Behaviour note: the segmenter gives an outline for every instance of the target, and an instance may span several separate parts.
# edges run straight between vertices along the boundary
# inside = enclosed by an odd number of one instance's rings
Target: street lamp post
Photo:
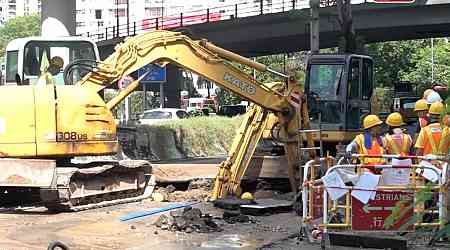
[[[431,38],[431,82],[434,83],[434,40],[435,39]]]

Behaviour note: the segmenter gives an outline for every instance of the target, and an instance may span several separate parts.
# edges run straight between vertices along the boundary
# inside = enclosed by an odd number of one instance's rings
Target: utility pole
[[[310,22],[310,49],[312,54],[318,54],[320,49],[319,44],[319,35],[320,31],[319,22],[319,16],[320,0],[310,0],[311,21]]]
[[[338,13],[338,21],[340,25],[341,31],[341,35],[343,44],[340,47],[341,53],[355,53],[357,49],[356,40],[356,36],[355,31],[353,25],[351,5],[351,0],[337,0],[336,2]]]
[[[435,39],[431,38],[431,83],[434,83],[434,40]]]

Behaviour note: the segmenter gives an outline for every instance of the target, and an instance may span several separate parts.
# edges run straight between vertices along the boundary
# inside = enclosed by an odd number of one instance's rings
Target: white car
[[[189,117],[188,113],[184,110],[183,109],[169,108],[160,108],[158,109],[148,110],[143,113],[141,118],[139,119],[139,123],[148,125],[150,124],[154,124],[158,122],[174,120],[182,119],[187,118]]]

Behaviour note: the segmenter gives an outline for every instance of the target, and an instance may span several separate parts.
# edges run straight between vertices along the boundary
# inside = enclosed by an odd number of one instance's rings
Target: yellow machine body
[[[0,86],[0,105],[5,108],[0,109],[0,150],[2,157],[39,158],[80,156],[87,155],[98,155],[113,154],[117,152],[118,144],[116,137],[116,128],[112,114],[106,107],[105,103],[98,94],[80,86],[57,86],[53,85],[39,86]]]

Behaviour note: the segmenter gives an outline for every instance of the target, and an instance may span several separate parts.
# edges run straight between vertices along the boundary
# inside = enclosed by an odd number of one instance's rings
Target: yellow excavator
[[[103,61],[96,61],[98,54],[94,46],[79,38],[60,41],[39,38],[18,42],[7,51],[7,80],[14,79],[16,83],[9,81],[7,86],[0,86],[0,169],[0,206],[37,202],[52,209],[78,210],[138,200],[148,197],[151,175],[151,166],[145,161],[110,159],[99,159],[92,157],[118,154],[118,144],[115,124],[111,110],[140,85],[138,78],[107,103],[101,98],[102,90],[118,80],[150,63],[162,65],[170,63],[192,71],[250,101],[253,105],[239,131],[228,160],[221,165],[215,188],[216,197],[239,192],[240,180],[252,156],[258,141],[267,126],[268,117],[276,118],[281,137],[286,139],[286,151],[293,156],[297,150],[297,132],[300,126],[308,126],[309,121],[304,97],[295,79],[275,71],[263,65],[218,47],[205,40],[195,41],[180,33],[167,31],[156,31],[129,38],[115,48],[115,52]],[[269,71],[281,77],[285,81],[268,85],[259,82],[230,63],[241,63],[260,71]],[[63,65],[64,72],[52,69],[48,65],[57,60]],[[291,157],[288,164],[295,166],[297,160]],[[62,59],[54,60],[55,55]]]
[[[15,40],[7,46],[6,85],[0,88],[0,206],[39,203],[51,209],[75,211],[143,199],[149,196],[152,187],[151,166],[147,161],[96,158],[95,156],[116,156],[119,150],[115,123],[111,110],[139,86],[139,79],[130,84],[111,100],[105,103],[102,97],[103,90],[123,77],[132,73],[150,63],[162,65],[170,63],[192,71],[253,103],[235,138],[226,161],[221,163],[214,187],[213,198],[221,198],[231,194],[240,194],[240,183],[261,137],[276,139],[283,142],[288,161],[288,171],[292,189],[297,191],[298,147],[305,142],[305,148],[313,148],[312,134],[299,138],[298,129],[310,129],[309,110],[318,109],[323,118],[317,124],[315,115],[311,117],[313,126],[322,125],[324,139],[335,144],[350,139],[347,135],[359,131],[359,118],[370,110],[370,101],[372,77],[372,60],[368,57],[356,55],[314,55],[309,58],[305,87],[307,95],[303,94],[294,78],[275,71],[266,66],[223,49],[205,40],[195,41],[180,33],[167,31],[156,31],[129,38],[115,48],[115,52],[103,61],[98,61],[98,53],[94,43],[82,38],[30,38]],[[267,71],[279,76],[282,81],[278,83],[263,84],[231,64],[243,64],[262,72]],[[59,63],[65,71],[50,67],[54,61]]]

